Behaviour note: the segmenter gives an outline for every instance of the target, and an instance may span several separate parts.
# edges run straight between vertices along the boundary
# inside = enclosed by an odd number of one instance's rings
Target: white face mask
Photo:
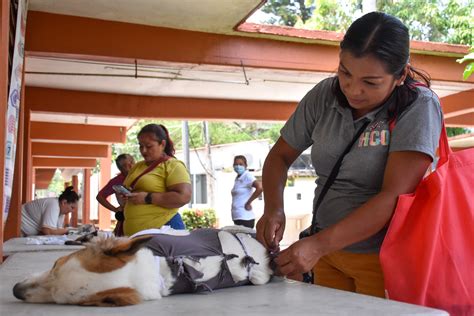
[[[240,165],[234,165],[233,167],[235,172],[239,175],[243,174],[245,170],[246,170],[244,166]]]

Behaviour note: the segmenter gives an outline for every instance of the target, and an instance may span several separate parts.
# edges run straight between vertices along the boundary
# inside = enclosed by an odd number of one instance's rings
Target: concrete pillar
[[[109,146],[108,154],[108,158],[100,158],[100,174],[99,189],[105,186],[111,178],[111,165],[112,161],[111,150],[111,146]],[[107,209],[99,204],[99,210],[98,215],[99,223],[99,228],[103,230],[110,230],[111,220],[111,211]]]
[[[83,200],[82,219],[82,223],[85,224],[89,224],[90,222],[90,201],[91,195],[90,191],[91,186],[90,184],[91,170],[89,169],[84,169],[83,188]]]

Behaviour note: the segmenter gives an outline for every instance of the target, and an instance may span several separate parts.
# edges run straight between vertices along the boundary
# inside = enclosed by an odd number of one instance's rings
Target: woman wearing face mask
[[[233,166],[234,170],[237,174],[234,185],[231,192],[232,196],[232,218],[235,225],[241,225],[246,227],[253,228],[255,223],[255,214],[253,213],[251,203],[263,192],[261,183],[251,174],[247,170],[247,162],[246,157],[242,155],[234,156],[234,162]]]

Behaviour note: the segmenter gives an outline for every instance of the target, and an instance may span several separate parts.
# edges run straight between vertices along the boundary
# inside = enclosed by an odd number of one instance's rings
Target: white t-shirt
[[[24,235],[28,236],[40,234],[42,227],[53,229],[63,228],[64,222],[64,214],[60,214],[60,211],[58,198],[44,198],[31,201],[22,205],[22,217],[21,230]]]
[[[252,185],[256,179],[249,171],[245,171],[240,177],[236,178],[234,185],[231,191],[232,197],[232,220],[251,220],[256,218],[252,210],[245,210],[245,204],[253,193],[254,189]]]

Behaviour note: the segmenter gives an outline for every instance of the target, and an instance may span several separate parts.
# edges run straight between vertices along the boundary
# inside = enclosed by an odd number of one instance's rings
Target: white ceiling
[[[261,4],[262,0],[29,0],[29,10],[86,17],[104,20],[108,20],[163,27],[225,34],[232,33],[235,26],[244,19],[256,8]]]
[[[137,66],[137,78],[135,78],[135,66],[131,64],[116,64],[37,57],[28,57],[26,61],[26,84],[30,86],[115,93],[160,96],[253,100],[297,101],[318,82],[333,74],[299,71],[292,71],[242,67],[238,67],[160,62],[155,66]]]
[[[135,79],[135,66],[131,64],[106,63],[92,61],[59,59],[47,57],[37,57],[31,56],[26,58],[26,85],[31,86],[113,93],[120,93],[141,95],[249,100],[262,100],[298,102],[316,83],[334,74],[328,73],[239,67],[161,62],[157,62],[154,66],[138,66]],[[436,93],[441,97],[462,91],[474,88],[474,84],[435,81],[432,86]]]

